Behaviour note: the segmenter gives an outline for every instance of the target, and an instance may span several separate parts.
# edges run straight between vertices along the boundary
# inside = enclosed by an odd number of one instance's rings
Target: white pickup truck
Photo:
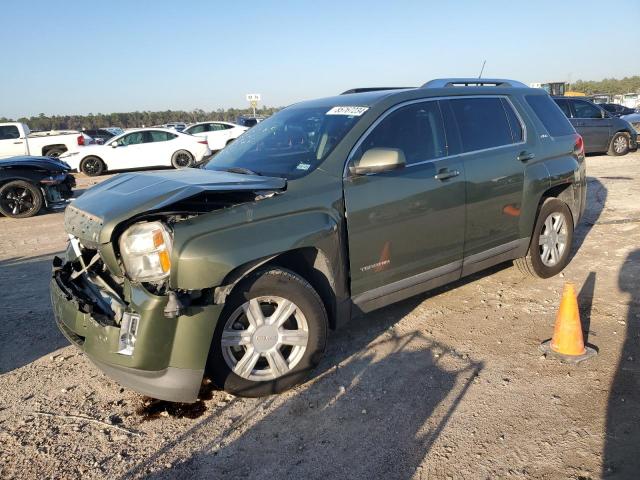
[[[67,131],[31,132],[26,124],[15,122],[10,122],[6,123],[0,123],[0,158],[5,158],[14,156],[27,155],[58,157],[68,150],[73,150],[81,146],[90,144],[94,142],[92,138],[78,131]]]

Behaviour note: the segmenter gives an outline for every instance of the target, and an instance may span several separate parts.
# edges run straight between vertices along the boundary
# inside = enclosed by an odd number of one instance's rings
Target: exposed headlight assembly
[[[163,280],[169,276],[171,264],[172,235],[167,226],[160,222],[141,222],[131,226],[122,234],[119,240],[120,251],[126,272],[130,279],[136,281],[153,282]]]

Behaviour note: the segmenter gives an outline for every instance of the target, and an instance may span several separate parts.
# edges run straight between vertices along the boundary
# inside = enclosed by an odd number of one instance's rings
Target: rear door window
[[[549,134],[553,137],[568,135],[576,133],[566,116],[557,104],[547,95],[525,95],[525,99],[536,115],[540,120]]]
[[[150,143],[161,142],[169,140],[175,136],[167,132],[161,131],[147,131],[146,134],[145,143]]]
[[[462,98],[449,100],[461,136],[463,152],[469,152],[513,144],[513,140],[508,118],[500,98],[492,98],[482,97],[478,98]]]

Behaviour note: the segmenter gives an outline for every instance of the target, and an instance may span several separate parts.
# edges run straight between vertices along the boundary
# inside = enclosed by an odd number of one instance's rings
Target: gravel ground
[[[66,246],[61,213],[50,213],[23,220],[0,219],[0,478],[363,478],[560,478],[564,479],[635,478],[640,467],[640,347],[640,152],[619,158],[592,156],[587,159],[589,186],[587,215],[576,233],[573,259],[563,274],[545,281],[524,279],[507,263],[449,286],[372,313],[331,334],[328,352],[311,382],[285,394],[262,399],[237,399],[203,384],[201,402],[189,406],[152,401],[120,387],[99,372],[82,354],[69,346],[54,324],[47,294],[51,257]],[[537,346],[551,334],[564,281],[577,283],[583,324],[600,355],[583,364],[571,367],[541,355]],[[80,189],[91,183],[81,176]]]

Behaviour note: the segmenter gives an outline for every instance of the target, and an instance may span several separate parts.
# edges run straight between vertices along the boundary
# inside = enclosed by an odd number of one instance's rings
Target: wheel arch
[[[50,145],[47,145],[42,147],[42,155],[45,156],[53,149],[62,149],[63,153],[67,151],[68,150],[66,145],[62,144],[54,144]]]
[[[543,193],[539,202],[536,218],[537,218],[541,207],[548,198],[555,198],[564,202],[569,208],[575,228],[577,224],[577,219],[579,218],[580,206],[574,195],[575,184],[573,182],[552,186]]]
[[[298,248],[252,261],[235,268],[225,276],[221,287],[214,289],[214,299],[216,303],[222,303],[242,281],[253,273],[262,269],[273,267],[277,267],[292,271],[310,283],[321,299],[327,312],[330,327],[335,330],[337,323],[337,306],[336,275],[327,254],[319,248],[310,246]]]

